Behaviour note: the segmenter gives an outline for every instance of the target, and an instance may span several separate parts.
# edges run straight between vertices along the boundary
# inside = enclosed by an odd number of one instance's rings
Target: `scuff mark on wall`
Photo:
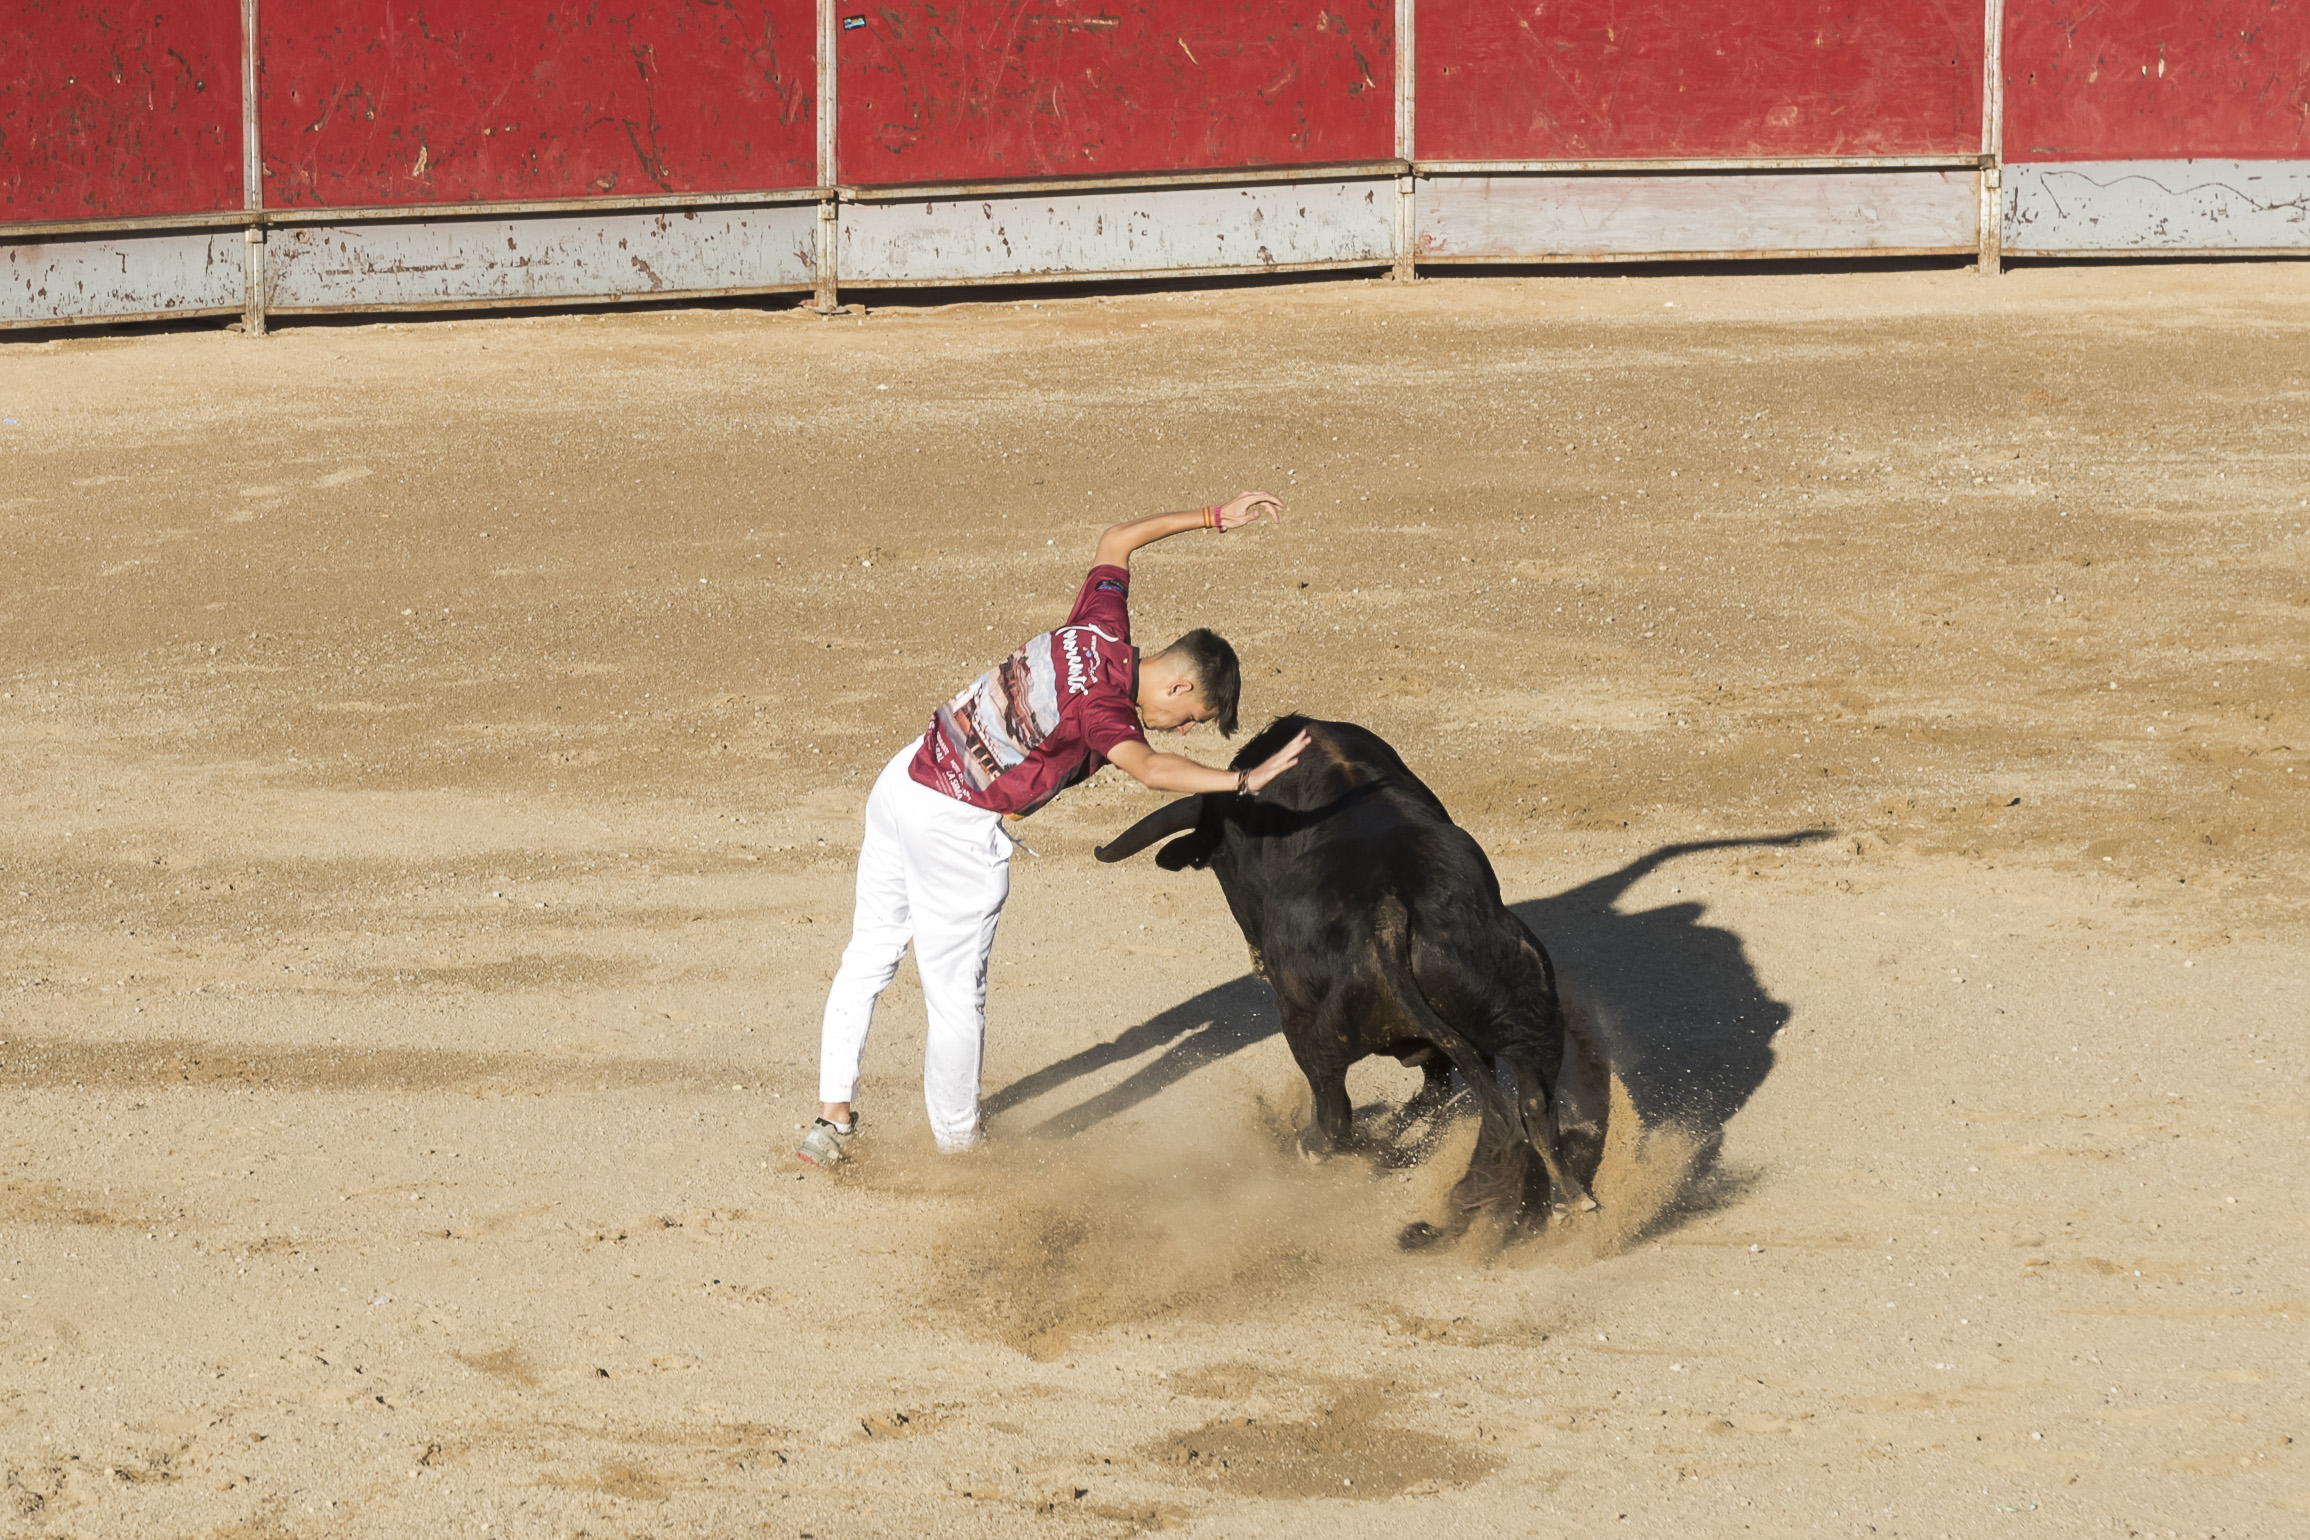
[[[82,0],[21,0],[10,12],[6,46],[0,49],[0,223],[125,218],[237,209],[241,204],[240,12],[237,0],[195,0],[162,8],[123,11]]]
[[[840,34],[840,149],[843,180],[877,185],[1051,176],[1092,168],[1105,174],[1382,160],[1393,156],[1394,0],[1344,0],[1296,15],[1255,0],[1133,0],[1086,18],[1063,0],[1011,0],[962,4],[899,0],[876,11],[866,27]]]
[[[264,0],[260,119],[269,206],[292,208],[572,199],[622,192],[715,193],[815,186],[816,18],[812,0],[633,1],[629,9],[543,7],[504,0]]]

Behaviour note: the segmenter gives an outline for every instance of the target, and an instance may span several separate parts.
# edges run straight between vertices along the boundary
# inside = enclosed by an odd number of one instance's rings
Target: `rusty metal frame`
[[[2004,0],[1984,0],[1985,20],[1981,155],[1980,159],[1977,272],[1983,276],[1996,276],[2002,269],[2003,204],[2001,171],[2003,124],[2002,44],[2004,28]]]
[[[2200,246],[2168,248],[2151,247],[2051,249],[2020,248],[2011,253],[2012,259],[2022,261],[2086,261],[2116,263],[2135,263],[2149,261],[2201,262],[2220,259],[2301,261],[2305,255],[2304,247],[2249,247],[2233,248]]]
[[[1394,260],[1391,275],[1396,281],[1416,281],[1417,214],[1416,209],[1416,62],[1417,0],[1397,0],[1395,15],[1395,100],[1394,151],[1402,166],[1396,180],[1393,220]]]
[[[263,209],[263,166],[259,127],[259,0],[241,0],[242,32],[242,115],[244,207],[253,214]],[[266,330],[265,236],[261,226],[251,222],[244,231],[244,330],[251,335],[262,335]]]
[[[1167,173],[1124,173],[1097,177],[1033,179],[955,183],[884,184],[840,187],[837,191],[841,202],[860,203],[944,202],[993,196],[1013,197],[1065,192],[1125,192],[1134,190],[1201,186],[1220,187],[1277,182],[1343,182],[1402,177],[1412,169],[1406,160],[1390,160]]]
[[[47,236],[150,233],[202,229],[238,228],[250,222],[248,214],[233,210],[216,210],[202,213],[0,223],[0,242]]]
[[[1419,260],[1422,267],[1452,266],[1461,267],[1585,266],[1608,267],[1636,264],[1745,261],[1838,260],[1969,255],[1976,249],[1971,243],[1945,245],[1826,248],[1702,250],[1680,251],[1455,256],[1422,254]]]
[[[241,305],[222,307],[195,307],[85,316],[39,317],[15,319],[0,317],[0,332],[128,325],[177,320],[231,317],[245,314]]]
[[[1972,169],[1986,161],[1981,155],[1925,155],[1921,156],[1828,156],[1812,157],[1567,159],[1563,160],[1414,160],[1413,172],[1421,178],[1440,176],[1501,176],[1521,174],[1624,174],[1653,172],[1688,174],[1722,171],[1940,169]]]
[[[1047,285],[1054,283],[1126,282],[1157,279],[1222,277],[1329,272],[1379,272],[1390,267],[1390,258],[1380,258],[1294,263],[1134,268],[953,277],[908,278],[901,283],[860,283],[861,287],[918,289]]]
[[[821,187],[815,192],[819,216],[815,251],[813,308],[823,315],[839,309],[839,164],[838,160],[839,18],[836,0],[819,0],[816,9],[816,99],[813,105],[817,179]]]
[[[619,307],[675,301],[744,298],[748,296],[810,293],[811,283],[783,285],[625,292],[577,297],[563,296],[475,299],[272,307],[268,314],[291,317],[372,314],[414,314],[480,310],[501,310],[609,306]]]
[[[662,194],[643,196],[520,201],[375,205],[355,207],[278,208],[263,211],[257,221],[269,225],[330,224],[371,221],[397,221],[519,214],[561,215],[595,211],[629,213],[670,212],[729,206],[760,206],[821,201],[831,195],[831,188],[811,187],[704,194]]]
[[[673,212],[727,206],[757,206],[830,201],[839,191],[830,185],[706,194],[666,194],[574,199],[267,209],[105,219],[0,224],[0,241],[47,235],[117,234],[262,225],[270,227],[522,214],[556,215],[589,212]]]

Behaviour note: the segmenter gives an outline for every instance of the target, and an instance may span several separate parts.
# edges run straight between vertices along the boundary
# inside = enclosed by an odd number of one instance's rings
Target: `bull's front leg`
[[[1315,1159],[1348,1150],[1352,1145],[1352,1105],[1346,1089],[1344,1067],[1321,1074],[1309,1071],[1309,1082],[1313,1100],[1313,1119],[1300,1133],[1300,1149],[1304,1158]]]
[[[1349,1059],[1335,999],[1328,998],[1314,1010],[1299,1011],[1286,1007],[1284,1025],[1286,1040],[1310,1087],[1313,1105],[1312,1120],[1299,1134],[1300,1152],[1310,1160],[1345,1151],[1352,1146],[1352,1106],[1345,1083]]]

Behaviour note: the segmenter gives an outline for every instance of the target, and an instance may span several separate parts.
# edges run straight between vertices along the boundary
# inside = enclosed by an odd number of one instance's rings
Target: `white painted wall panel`
[[[1392,180],[1371,179],[1328,183],[1270,183],[996,195],[939,201],[850,203],[841,209],[839,275],[844,284],[981,281],[1385,263],[1392,261]]]
[[[1749,173],[1442,176],[1419,179],[1415,189],[1418,261],[1610,258],[1684,254],[1945,249],[1974,250],[1979,216],[1976,176],[1968,170],[1898,170]]]
[[[2310,161],[2176,160],[2007,165],[2002,169],[2003,243],[2008,254],[2310,249]]]
[[[817,219],[814,203],[760,208],[717,207],[657,213],[596,213],[273,228],[267,245],[268,309],[282,312],[645,297],[659,293],[745,292],[808,287],[812,281]]]
[[[60,236],[0,247],[0,326],[26,326],[162,315],[229,312],[241,309],[245,292],[244,238],[240,229],[209,232]]]

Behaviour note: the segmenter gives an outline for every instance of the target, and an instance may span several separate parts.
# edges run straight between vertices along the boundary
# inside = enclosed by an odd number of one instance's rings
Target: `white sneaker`
[[[849,1128],[843,1129],[823,1118],[816,1119],[794,1152],[797,1158],[805,1163],[824,1168],[836,1166],[849,1157],[845,1145],[854,1135],[858,1126],[855,1116]]]

